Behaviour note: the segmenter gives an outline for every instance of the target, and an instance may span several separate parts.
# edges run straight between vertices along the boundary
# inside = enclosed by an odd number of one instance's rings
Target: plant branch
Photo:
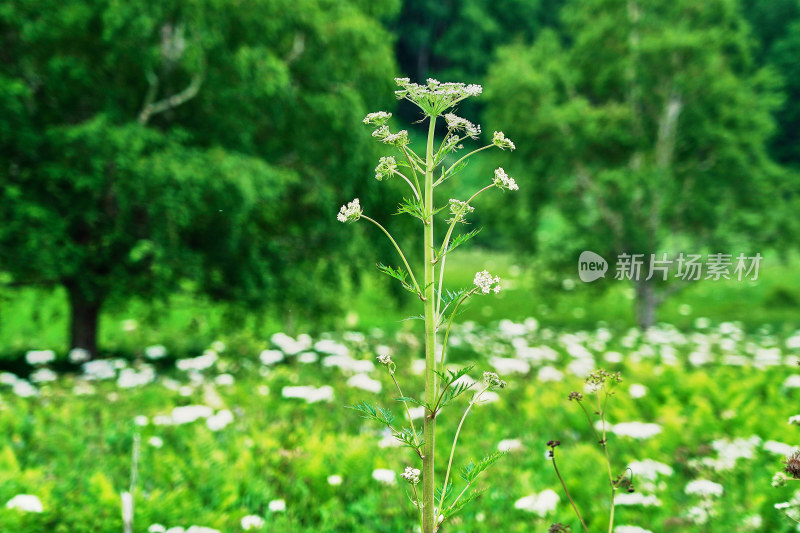
[[[377,226],[385,233],[392,243],[398,252],[405,265],[405,266],[408,271],[418,295],[424,301],[421,290],[415,278],[412,270],[404,254],[399,246],[395,240],[387,230],[379,223],[373,219],[367,216],[362,214],[361,217],[371,222]]]

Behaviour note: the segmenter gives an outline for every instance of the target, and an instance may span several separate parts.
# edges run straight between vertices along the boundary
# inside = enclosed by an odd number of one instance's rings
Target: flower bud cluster
[[[495,170],[495,173],[493,181],[494,185],[501,189],[506,189],[514,191],[519,189],[519,188],[514,179],[507,175],[507,174],[501,166]]]
[[[476,287],[480,288],[483,294],[489,294],[491,290],[498,294],[501,289],[499,284],[500,280],[499,276],[492,276],[486,269],[475,274],[473,282]]]
[[[343,223],[357,221],[363,213],[358,197],[354,199],[346,205],[341,207],[339,214],[337,216],[337,220]]]
[[[397,169],[397,164],[395,158],[391,156],[386,157],[381,157],[378,165],[375,169],[375,177],[378,181],[382,181],[385,178],[389,178]]]
[[[449,199],[449,207],[450,213],[454,216],[447,221],[450,222],[454,221],[457,222],[466,223],[466,215],[474,211],[474,207],[470,206],[465,202],[460,201],[456,199]]]
[[[493,135],[493,144],[498,147],[502,149],[508,148],[512,151],[516,148],[514,143],[510,139],[506,138],[503,132],[495,131]]]

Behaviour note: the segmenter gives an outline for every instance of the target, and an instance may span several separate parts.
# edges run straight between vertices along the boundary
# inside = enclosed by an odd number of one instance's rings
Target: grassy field
[[[363,401],[389,406],[401,417],[388,376],[373,364],[378,351],[391,350],[407,395],[421,396],[419,322],[402,318],[420,312],[412,306],[397,306],[377,274],[368,276],[337,331],[325,333],[313,324],[296,324],[288,337],[280,321],[270,316],[244,316],[181,294],[166,303],[135,302],[108,310],[102,321],[101,343],[114,359],[84,367],[66,362],[66,312],[63,295],[30,289],[2,294],[0,341],[6,371],[0,378],[0,531],[76,533],[121,532],[121,494],[133,494],[135,531],[236,532],[264,520],[258,531],[413,531],[417,523],[400,474],[407,465],[417,466],[411,450],[392,447],[392,438],[345,407]],[[619,500],[616,523],[653,531],[792,532],[796,525],[774,505],[800,498],[793,486],[772,488],[771,479],[795,444],[800,444],[800,429],[787,423],[800,399],[800,327],[796,305],[800,283],[795,259],[783,264],[768,255],[757,283],[703,283],[687,288],[662,308],[662,325],[643,336],[633,329],[631,289],[619,281],[605,280],[607,290],[579,282],[574,272],[544,276],[535,266],[507,255],[478,252],[460,253],[449,276],[454,286],[470,284],[475,271],[485,268],[502,276],[504,288],[498,295],[474,297],[452,338],[451,364],[476,366],[468,375],[478,380],[484,370],[496,370],[510,386],[472,411],[462,432],[456,468],[501,448],[508,453],[480,478],[481,498],[449,522],[447,532],[544,531],[555,521],[579,528],[545,453],[548,440],[558,439],[558,464],[592,531],[607,530],[608,486],[600,447],[576,403],[567,401],[568,392],[583,389],[583,377],[597,366],[621,372],[624,379],[609,407],[609,446],[615,475],[632,476],[636,492]],[[468,394],[440,417],[439,453],[446,454]],[[51,363],[30,365],[22,359],[29,350],[55,350]],[[35,496],[43,512],[22,512],[20,505],[19,495]]]

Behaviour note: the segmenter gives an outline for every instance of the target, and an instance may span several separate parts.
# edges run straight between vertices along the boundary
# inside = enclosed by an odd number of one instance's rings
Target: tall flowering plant
[[[464,99],[480,95],[483,89],[477,84],[443,83],[430,79],[423,85],[413,83],[407,78],[398,78],[396,96],[412,103],[420,109],[429,124],[426,151],[423,158],[411,148],[407,130],[392,132],[389,125],[391,113],[381,111],[368,114],[363,122],[375,128],[371,136],[392,149],[393,154],[381,157],[375,170],[376,180],[402,179],[412,194],[400,202],[398,212],[417,218],[422,226],[423,262],[414,269],[390,232],[377,221],[367,216],[357,198],[342,207],[337,218],[344,223],[366,220],[379,228],[392,242],[402,262],[397,268],[379,264],[379,270],[397,280],[422,302],[425,331],[424,337],[426,369],[423,401],[404,394],[396,375],[396,365],[387,354],[377,357],[389,373],[404,408],[408,426],[397,426],[390,410],[364,402],[353,407],[364,416],[388,427],[394,437],[413,450],[422,469],[410,466],[400,475],[409,483],[412,501],[418,510],[422,532],[432,533],[480,493],[474,489],[475,479],[501,455],[495,452],[476,463],[469,462],[459,473],[464,485],[460,491],[453,488],[452,466],[459,435],[472,406],[479,402],[487,391],[505,387],[505,383],[494,373],[485,371],[480,385],[465,378],[472,367],[452,371],[445,368],[448,336],[456,313],[466,300],[474,295],[500,292],[500,279],[485,270],[475,274],[473,286],[456,290],[446,290],[444,286],[445,264],[449,253],[476,235],[476,230],[454,233],[474,210],[473,202],[483,193],[493,188],[512,191],[518,190],[517,182],[501,168],[496,169],[485,186],[465,200],[451,198],[444,201],[436,198],[435,189],[463,169],[469,157],[488,148],[515,150],[514,143],[501,132],[494,132],[490,143],[462,156],[458,155],[465,139],[480,139],[481,127],[452,113],[453,108]],[[473,393],[463,413],[452,443],[443,482],[437,487],[435,483],[435,450],[436,422],[442,410],[468,391]],[[425,415],[421,433],[412,418],[408,404],[423,406]],[[444,118],[447,132],[437,145],[435,134],[437,119]],[[437,222],[444,229],[441,241],[435,240]]]

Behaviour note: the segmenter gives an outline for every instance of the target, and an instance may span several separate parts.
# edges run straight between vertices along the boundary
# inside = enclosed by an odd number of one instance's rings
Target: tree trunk
[[[93,358],[97,355],[97,335],[99,314],[102,304],[102,300],[89,298],[78,286],[68,283],[66,287],[68,292],[70,308],[70,348],[81,348],[87,350]]]
[[[660,302],[655,289],[655,284],[652,280],[648,281],[644,280],[635,280],[636,299],[635,303],[637,324],[642,331],[645,331],[655,324],[657,308]]]

